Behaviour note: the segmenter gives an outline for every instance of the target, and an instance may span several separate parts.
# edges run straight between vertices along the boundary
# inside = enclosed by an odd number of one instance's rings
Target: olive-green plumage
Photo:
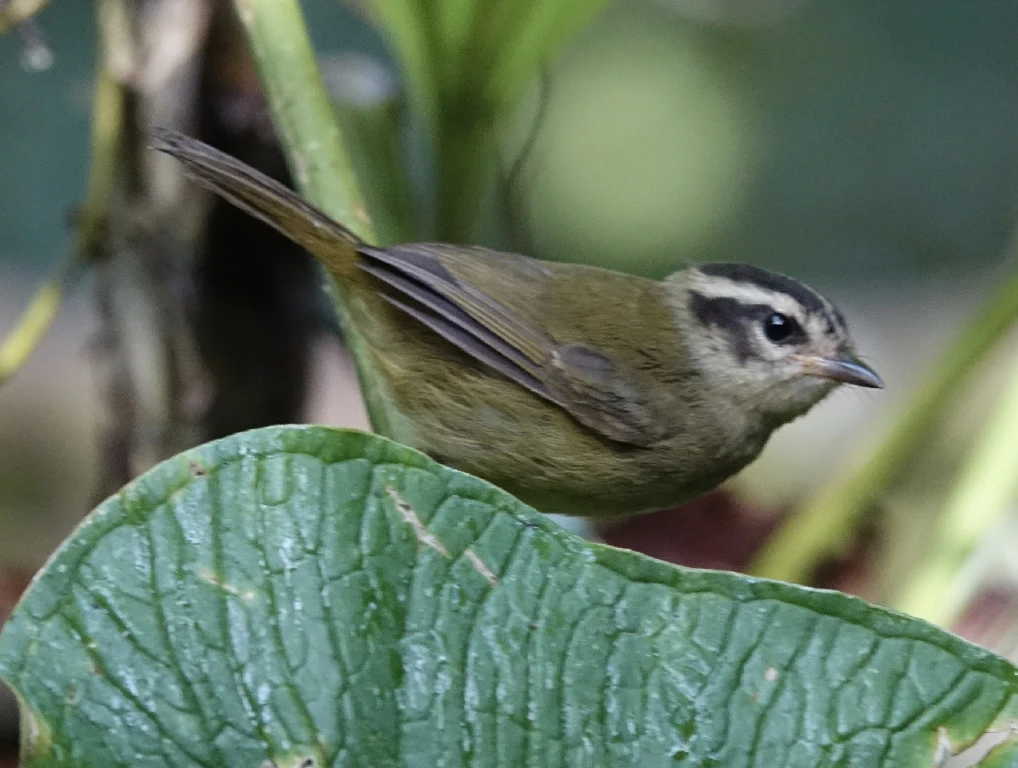
[[[879,387],[877,376],[855,360],[841,314],[823,298],[794,281],[747,266],[723,265],[685,269],[660,282],[586,266],[550,263],[476,247],[426,243],[374,248],[279,184],[227,155],[179,134],[157,130],[153,146],[182,160],[191,176],[308,249],[342,286],[345,311],[364,345],[369,381],[383,412],[375,427],[445,463],[493,482],[543,511],[594,516],[622,515],[668,507],[710,489],[754,460],[775,428],[807,411],[841,381]],[[790,329],[797,335],[771,341]]]

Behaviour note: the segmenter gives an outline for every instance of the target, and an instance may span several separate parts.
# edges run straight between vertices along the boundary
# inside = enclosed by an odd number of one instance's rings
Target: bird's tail
[[[156,128],[151,132],[150,146],[180,160],[186,168],[187,175],[249,214],[268,224],[309,251],[337,276],[349,275],[354,267],[356,249],[364,243],[359,237],[281,184],[238,160],[204,143],[171,130]]]

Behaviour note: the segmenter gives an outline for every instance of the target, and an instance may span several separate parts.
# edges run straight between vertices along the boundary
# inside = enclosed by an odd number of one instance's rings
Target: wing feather
[[[358,250],[361,255],[396,270],[426,286],[460,307],[469,316],[471,323],[478,323],[506,341],[537,364],[544,365],[550,357],[554,342],[548,335],[535,329],[524,319],[481,291],[458,279],[444,267],[441,261],[422,247],[401,247],[390,251],[365,247]]]
[[[458,275],[442,263],[446,255],[439,247],[423,244],[385,250],[362,246],[360,269],[380,281],[389,290],[381,290],[383,298],[467,354],[494,369],[531,392],[564,409],[578,421],[611,440],[638,446],[650,445],[661,437],[660,425],[643,389],[621,372],[608,355],[578,343],[559,343],[550,333]],[[507,264],[505,280],[527,279]],[[468,274],[461,254],[454,254],[458,263],[460,274]]]

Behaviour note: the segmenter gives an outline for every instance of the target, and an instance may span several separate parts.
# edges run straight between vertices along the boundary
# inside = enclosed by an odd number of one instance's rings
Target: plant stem
[[[39,288],[15,327],[0,345],[0,387],[18,372],[37,348],[51,326],[61,306],[66,288],[80,274],[82,265],[94,261],[101,242],[114,181],[123,115],[123,97],[120,86],[106,67],[101,67],[94,90],[90,169],[85,200],[79,210],[76,235],[70,251],[49,280]]]
[[[57,269],[55,274],[38,289],[15,327],[0,344],[0,386],[7,382],[24,364],[36,349],[50,327],[60,308],[66,286],[73,271],[72,267],[76,262],[72,259],[65,259]]]
[[[278,134],[298,189],[313,202],[368,242],[378,242],[346,150],[334,108],[321,77],[298,0],[234,0],[254,58]],[[351,321],[344,305],[345,293],[339,283],[330,279],[335,308],[357,370],[362,392],[373,428],[386,434],[385,408],[374,382],[378,380],[361,336]]]
[[[404,106],[396,75],[376,59],[358,55],[348,55],[335,59],[326,71],[326,81],[354,168],[364,184],[362,191],[371,210],[375,231],[382,243],[405,243],[419,240],[413,194],[405,170],[400,128]]]
[[[193,198],[187,194],[178,168],[177,183],[167,183],[147,146],[144,126],[149,123],[182,125],[193,112],[198,72],[195,66],[207,38],[207,3],[185,3],[193,13],[163,13],[163,9],[180,5],[179,0],[155,0],[145,5],[145,12],[133,0],[98,0],[95,6],[101,54],[98,91],[108,88],[107,113],[97,107],[93,123],[93,173],[79,228],[86,239],[94,239],[88,259],[95,267],[94,291],[99,329],[93,353],[108,411],[103,430],[104,449],[99,495],[108,495],[156,463],[199,442],[206,379],[195,340],[194,325],[186,301],[192,281],[193,243],[176,226]],[[108,206],[90,206],[90,202],[108,197]]]
[[[1010,385],[972,455],[939,519],[932,546],[893,604],[897,609],[946,627],[958,618],[971,591],[969,579],[959,578],[959,572],[974,549],[1009,513],[1018,488],[1018,439],[1018,365],[1012,373]]]
[[[803,583],[807,582],[814,568],[826,558],[847,548],[868,505],[898,478],[927,439],[946,409],[973,375],[979,364],[1018,320],[1018,271],[1016,271],[962,330],[940,362],[926,378],[927,382],[897,419],[881,443],[860,463],[848,463],[849,469],[831,480],[772,536],[751,566],[750,572],[761,577]]]
[[[468,243],[474,241],[474,230],[483,201],[484,190],[494,171],[494,121],[473,98],[441,100],[436,137],[437,207],[436,219],[437,237],[441,242]]]
[[[247,35],[281,142],[286,153],[295,180],[302,193],[365,240],[374,241],[375,235],[345,148],[330,98],[323,84],[299,4],[296,0],[234,0]]]

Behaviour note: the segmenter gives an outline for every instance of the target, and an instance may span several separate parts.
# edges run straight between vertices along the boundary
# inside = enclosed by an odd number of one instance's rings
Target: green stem
[[[0,385],[4,384],[19,371],[41,342],[60,309],[66,287],[78,263],[73,257],[61,263],[53,276],[38,289],[15,327],[0,344]]]
[[[750,573],[767,578],[803,583],[808,581],[814,568],[826,558],[847,549],[868,505],[897,479],[929,437],[947,407],[968,382],[980,363],[1018,319],[1018,274],[1017,270],[963,329],[940,362],[927,378],[927,382],[897,419],[880,445],[863,462],[848,464],[851,468],[831,480],[771,537],[750,568]]]
[[[336,110],[348,143],[358,161],[357,166],[366,182],[365,194],[370,202],[375,228],[381,243],[389,244],[413,242],[419,240],[416,216],[412,191],[408,184],[398,132],[399,119],[395,105],[385,105],[379,108],[367,109],[346,103],[339,103]]]
[[[1018,410],[1018,366],[1016,366],[997,412],[992,416],[939,520],[931,548],[925,552],[921,563],[892,605],[900,610],[946,627],[958,619],[971,592],[970,580],[959,578],[962,567],[978,544],[1011,513],[1010,505],[1018,489]]]
[[[443,242],[468,243],[475,239],[475,227],[484,199],[484,191],[494,172],[494,121],[473,97],[441,99],[436,135],[437,212],[436,216],[437,238]]]
[[[365,240],[374,241],[375,235],[347,154],[330,99],[322,80],[298,0],[234,0],[244,27],[274,119],[274,124],[287,156],[296,184],[302,193]]]
[[[83,265],[90,264],[98,257],[117,166],[124,115],[123,90],[105,61],[100,67],[93,94],[93,116],[91,130],[91,155],[88,184],[85,199],[79,210],[75,239],[69,253],[55,270],[51,278],[38,289],[13,330],[0,343],[0,387],[12,378],[24,365],[41,343],[60,309],[67,287],[80,272]]]
[[[419,240],[413,194],[408,182],[400,130],[404,106],[396,76],[377,60],[359,56],[348,56],[337,60],[328,68],[327,85],[356,172],[364,182],[363,192],[371,210],[376,233],[382,243],[404,243]]]
[[[234,0],[259,72],[280,140],[286,154],[297,187],[306,197],[368,242],[378,242],[348,156],[334,109],[322,80],[298,0]],[[378,380],[362,338],[352,322],[344,305],[345,293],[336,280],[330,280],[336,308],[358,375],[372,425],[376,430],[386,433],[384,404],[372,382]]]

